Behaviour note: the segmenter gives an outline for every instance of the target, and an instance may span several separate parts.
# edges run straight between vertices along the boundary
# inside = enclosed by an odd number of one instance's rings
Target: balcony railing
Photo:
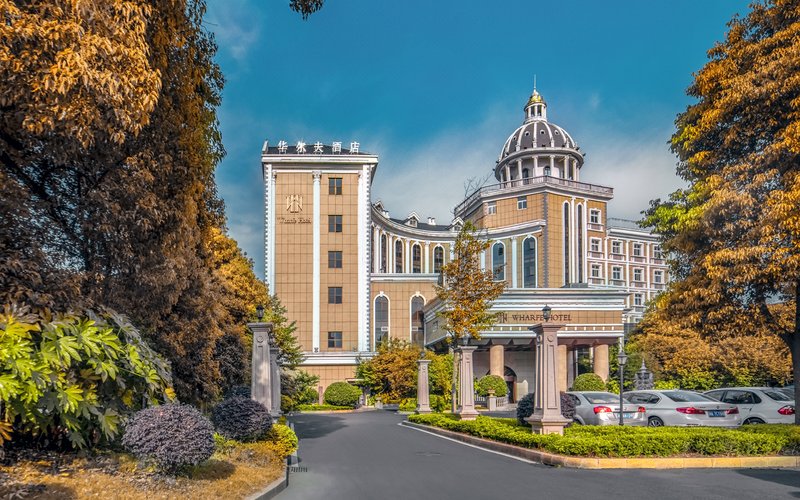
[[[509,192],[522,191],[533,185],[538,185],[564,187],[593,194],[613,195],[613,188],[549,176],[539,176],[513,180],[491,185],[483,186],[471,194],[455,208],[455,214],[461,214],[468,207],[478,199],[484,196],[500,192]]]

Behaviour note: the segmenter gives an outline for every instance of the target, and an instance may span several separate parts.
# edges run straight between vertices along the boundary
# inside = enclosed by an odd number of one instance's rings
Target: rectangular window
[[[590,241],[590,250],[593,252],[600,252],[601,250],[600,251],[601,240],[596,238],[592,238]]]
[[[328,251],[328,268],[337,269],[342,269],[342,251]]]
[[[593,210],[590,210],[590,220],[589,222],[593,224],[600,224],[600,211],[595,209],[591,209]]]
[[[329,177],[329,195],[342,195],[342,178]]]
[[[342,331],[332,331],[328,333],[328,348],[342,348]]]
[[[488,202],[486,205],[486,215],[491,215],[496,214],[496,202]]]
[[[611,252],[613,254],[622,254],[622,242],[618,241],[612,241]]]
[[[642,256],[643,252],[643,245],[640,243],[634,243],[633,246],[632,252],[633,256],[640,257]]]
[[[639,282],[643,281],[643,270],[638,268],[633,270],[633,281],[635,281]]]
[[[328,287],[328,304],[342,304],[342,287]]]
[[[655,272],[654,270],[654,280],[653,278],[654,283],[660,284],[664,282],[664,272],[660,270],[656,270]]]
[[[598,264],[592,264],[591,267],[591,277],[594,278],[601,278],[601,266]]]
[[[517,198],[517,206],[518,210],[527,209],[527,198],[526,196],[522,196]]]
[[[660,245],[654,245],[653,248],[653,257],[656,259],[662,259],[663,257],[662,251]]]
[[[639,293],[635,293],[637,294],[634,294],[634,305],[637,306],[642,306],[643,304],[643,294]]]
[[[342,215],[328,215],[329,228],[329,232],[334,233],[342,233]]]
[[[614,280],[618,281],[622,279],[622,268],[620,267],[614,266],[616,267],[612,267],[612,280]]]

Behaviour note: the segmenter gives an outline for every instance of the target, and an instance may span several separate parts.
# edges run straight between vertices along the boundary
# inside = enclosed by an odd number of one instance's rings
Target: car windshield
[[[597,392],[592,392],[590,393],[583,393],[583,396],[592,404],[610,404],[619,403],[619,395],[611,393]],[[627,399],[623,399],[623,403],[628,403]]]
[[[662,393],[667,397],[673,401],[682,403],[687,402],[714,402],[715,400],[711,398],[701,394],[690,391],[670,391]]]
[[[762,390],[763,393],[772,399],[776,401],[783,402],[789,402],[793,400],[790,397],[784,393],[776,390]]]

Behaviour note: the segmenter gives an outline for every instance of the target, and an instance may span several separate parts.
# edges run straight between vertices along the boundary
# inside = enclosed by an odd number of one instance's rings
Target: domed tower
[[[524,109],[525,113],[524,122],[506,140],[498,159],[495,169],[495,176],[497,180],[510,186],[528,183],[530,178],[546,176],[578,181],[580,169],[584,160],[580,149],[572,137],[561,127],[547,121],[547,103],[535,87]]]

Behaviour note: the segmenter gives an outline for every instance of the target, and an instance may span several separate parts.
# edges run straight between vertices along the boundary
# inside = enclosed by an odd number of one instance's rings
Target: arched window
[[[440,273],[442,268],[444,264],[444,252],[442,246],[437,246],[434,250],[434,264],[433,273]]]
[[[375,313],[374,327],[375,331],[374,335],[375,341],[375,350],[377,350],[378,346],[385,341],[387,341],[389,336],[389,301],[387,297],[383,296],[378,296],[375,300]]]
[[[420,296],[414,296],[411,300],[411,342],[420,347],[424,347],[424,321],[423,308],[425,304],[424,298]]]
[[[529,184],[530,182],[529,178],[530,176],[530,171],[528,168],[524,168],[522,171],[523,181],[524,184]]]
[[[394,261],[395,273],[403,273],[403,243],[398,239],[395,243],[395,250]]]
[[[380,266],[380,272],[384,273],[388,272],[387,263],[388,259],[388,255],[387,236],[383,234],[380,239],[380,253],[381,257]]]
[[[422,270],[421,265],[421,248],[419,244],[414,244],[412,247],[412,273],[421,273]]]
[[[527,238],[523,241],[523,288],[534,288],[537,286],[536,281],[537,266],[536,257],[536,238],[531,236]]]
[[[565,285],[570,283],[570,223],[569,204],[564,202],[563,220],[564,242],[564,251],[563,255],[564,261],[564,281]]]
[[[505,258],[504,245],[500,242],[496,242],[492,248],[492,266],[495,280],[500,281],[505,280]]]
[[[578,260],[577,261],[578,283],[583,283],[583,257],[584,253],[583,246],[583,206],[579,204],[577,208],[577,256]]]

